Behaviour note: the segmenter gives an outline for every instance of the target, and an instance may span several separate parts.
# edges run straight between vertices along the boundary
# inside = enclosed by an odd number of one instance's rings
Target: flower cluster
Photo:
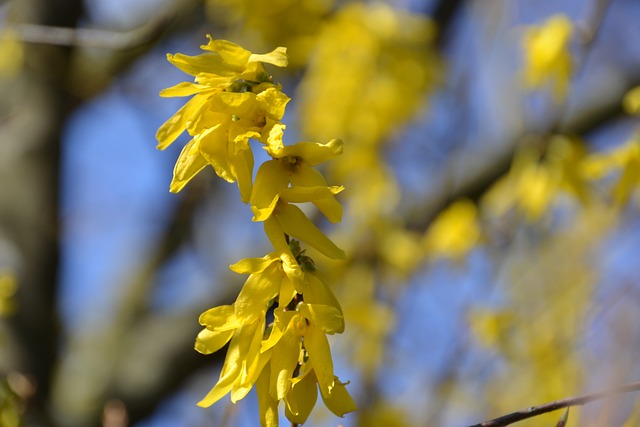
[[[175,167],[170,191],[177,192],[202,169],[211,164],[218,176],[230,182],[237,182],[242,200],[250,205],[256,222],[263,222],[265,232],[274,250],[261,258],[245,258],[230,267],[233,272],[249,275],[234,304],[211,308],[199,317],[203,328],[196,340],[195,349],[205,355],[215,352],[230,343],[218,383],[198,405],[208,407],[229,393],[234,403],[246,396],[255,384],[258,395],[261,425],[278,426],[278,403],[284,400],[286,417],[293,423],[304,423],[316,403],[318,390],[326,406],[339,417],[356,409],[355,405],[342,382],[335,376],[327,334],[343,333],[344,327],[342,309],[314,262],[299,245],[302,241],[332,259],[345,259],[345,254],[309,220],[297,204],[313,203],[333,224],[342,220],[342,207],[334,196],[343,190],[343,186],[329,186],[321,173],[313,167],[342,154],[342,141],[333,139],[327,143],[302,142],[286,147],[282,141],[285,126],[281,121],[289,99],[265,71],[264,62],[281,67],[287,65],[286,49],[280,47],[265,55],[254,54],[230,42],[209,38],[209,43],[201,48],[206,52],[198,56],[168,55],[169,62],[196,78],[194,83],[186,82],[160,92],[162,96],[194,96],[157,131],[158,148],[165,149],[185,130],[193,137],[184,147]],[[253,155],[248,139],[258,140],[271,158],[260,166],[253,183]]]

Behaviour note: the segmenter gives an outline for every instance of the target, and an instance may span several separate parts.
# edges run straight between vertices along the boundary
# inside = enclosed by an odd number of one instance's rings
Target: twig
[[[581,406],[594,401],[610,398],[629,392],[640,391],[640,382],[637,382],[623,385],[607,390],[581,396],[567,398],[536,406],[529,407],[525,409],[474,425],[468,427],[502,427],[549,412],[564,408],[575,406]]]
[[[22,23],[14,23],[0,27],[0,38],[16,36],[21,42],[64,46],[79,46],[117,50],[132,48],[142,45],[153,39],[154,35],[163,29],[170,21],[175,13],[173,10],[169,10],[154,17],[143,25],[129,31],[121,32],[97,29],[64,27]]]

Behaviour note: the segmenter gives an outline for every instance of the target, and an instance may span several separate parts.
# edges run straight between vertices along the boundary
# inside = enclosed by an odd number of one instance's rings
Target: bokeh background
[[[321,426],[465,426],[522,408],[640,379],[640,221],[637,189],[640,182],[639,119],[622,108],[624,95],[640,82],[640,3],[636,0],[539,1],[521,0],[346,1],[334,0],[3,0],[0,11],[0,425],[80,427],[251,426],[259,424],[254,394],[234,405],[225,399],[207,410],[194,405],[216,383],[225,352],[206,357],[192,350],[201,311],[234,301],[244,279],[227,268],[241,258],[261,256],[269,250],[260,225],[251,222],[251,210],[240,202],[236,188],[206,170],[177,195],[168,192],[174,164],[187,135],[164,152],[156,151],[155,130],[184,103],[184,99],[158,97],[159,90],[190,78],[166,61],[166,53],[198,54],[208,35],[233,41],[257,53],[288,46],[290,67],[270,70],[292,100],[287,109],[285,143],[343,138],[346,152],[324,171],[331,185],[343,185],[344,222],[336,226],[318,222],[350,256],[346,263],[318,260],[345,310],[346,332],[330,338],[337,375],[347,381],[360,410],[339,420],[318,404],[307,425]],[[533,87],[524,79],[527,33],[561,13],[574,24],[567,49],[571,59],[567,93],[558,95],[552,83]],[[568,426],[640,426],[637,392],[572,410]],[[523,426],[554,426],[561,415],[556,413],[519,423]]]

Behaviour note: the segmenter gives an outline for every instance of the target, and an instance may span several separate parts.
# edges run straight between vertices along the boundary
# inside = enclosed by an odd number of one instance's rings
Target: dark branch
[[[637,382],[619,386],[608,390],[580,396],[567,398],[544,404],[538,406],[534,406],[487,421],[469,426],[470,427],[502,427],[510,425],[517,422],[560,409],[575,406],[581,406],[599,400],[615,397],[625,393],[640,391],[640,382]]]

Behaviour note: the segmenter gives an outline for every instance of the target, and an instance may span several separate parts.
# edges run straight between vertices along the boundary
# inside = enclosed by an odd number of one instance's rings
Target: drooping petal
[[[279,203],[275,215],[284,232],[300,240],[304,241],[315,248],[322,253],[330,258],[337,259],[346,259],[346,255],[344,251],[340,249],[315,226],[304,214],[297,206],[283,203]]]
[[[249,202],[253,187],[252,180],[254,161],[253,155],[248,143],[248,141],[245,141],[240,144],[236,143],[236,150],[230,151],[229,154],[229,164],[232,172],[237,179],[241,200],[245,203]],[[242,145],[243,147],[239,149],[238,145]]]
[[[256,210],[263,209],[269,207],[277,195],[288,186],[289,180],[289,172],[276,160],[270,160],[262,164],[258,169],[250,200],[251,207],[255,214]]]
[[[297,292],[294,282],[285,274],[282,279],[279,294],[279,306],[286,307],[290,303]]]
[[[315,371],[320,389],[323,397],[329,396],[334,385],[333,364],[328,341],[326,336],[322,330],[313,325],[309,325],[304,336],[304,344],[309,356],[309,361]]]
[[[294,378],[293,383],[289,392],[285,398],[286,407],[285,408],[285,416],[293,423],[304,424],[308,418],[316,403],[317,399],[317,393],[316,378],[314,373],[311,372],[298,381],[295,381],[299,378]]]
[[[222,370],[220,376],[219,380],[213,388],[197,405],[203,407],[208,407],[212,405],[230,392],[234,384],[241,372],[242,362],[240,345],[238,332],[237,331],[230,343]]]
[[[267,364],[262,371],[256,382],[256,388],[259,410],[261,427],[278,427],[278,400],[273,399],[269,391],[270,379],[270,364]]]
[[[284,333],[280,338],[277,344],[273,349],[271,367],[270,391],[273,397],[279,400],[283,399],[288,392],[291,386],[291,380],[298,361],[301,345],[301,336],[297,334],[295,329],[292,323],[296,323],[296,317],[292,318]]]
[[[197,336],[194,349],[203,355],[211,354],[221,349],[231,338],[233,336],[234,330],[222,331],[213,331],[205,327]]]
[[[291,185],[295,187],[299,186],[304,187],[323,186],[327,186],[324,176],[318,171],[310,167],[305,166],[301,166],[295,174],[290,177]],[[331,223],[339,223],[342,219],[343,207],[334,197],[329,197],[327,198],[319,199],[313,202],[316,207],[324,214]]]
[[[235,182],[236,178],[229,164],[229,155],[227,149],[227,127],[223,124],[219,124],[204,130],[204,131],[198,135],[199,144],[198,147],[202,156],[206,159],[208,163],[212,165],[218,176],[224,179],[228,182]]]
[[[353,412],[357,410],[357,407],[354,401],[346,389],[345,384],[340,382],[338,378],[336,377],[330,396],[321,396],[327,408],[333,412],[336,416],[342,417],[347,413]]]
[[[172,193],[177,193],[204,168],[209,164],[206,160],[200,153],[197,146],[197,141],[194,137],[188,144],[184,146],[174,167],[173,178],[169,188]]]
[[[261,342],[265,328],[265,316],[252,324],[245,327],[247,330],[244,341],[248,346],[240,348],[245,350],[240,377],[234,384],[231,394],[231,401],[235,403],[245,397],[252,387],[266,363],[267,363],[272,354],[268,353],[260,354]]]
[[[334,307],[342,315],[343,313],[340,305],[334,294],[329,287],[319,271],[309,272],[305,273],[305,280],[303,281],[302,290],[305,302],[312,304],[319,304]]]

